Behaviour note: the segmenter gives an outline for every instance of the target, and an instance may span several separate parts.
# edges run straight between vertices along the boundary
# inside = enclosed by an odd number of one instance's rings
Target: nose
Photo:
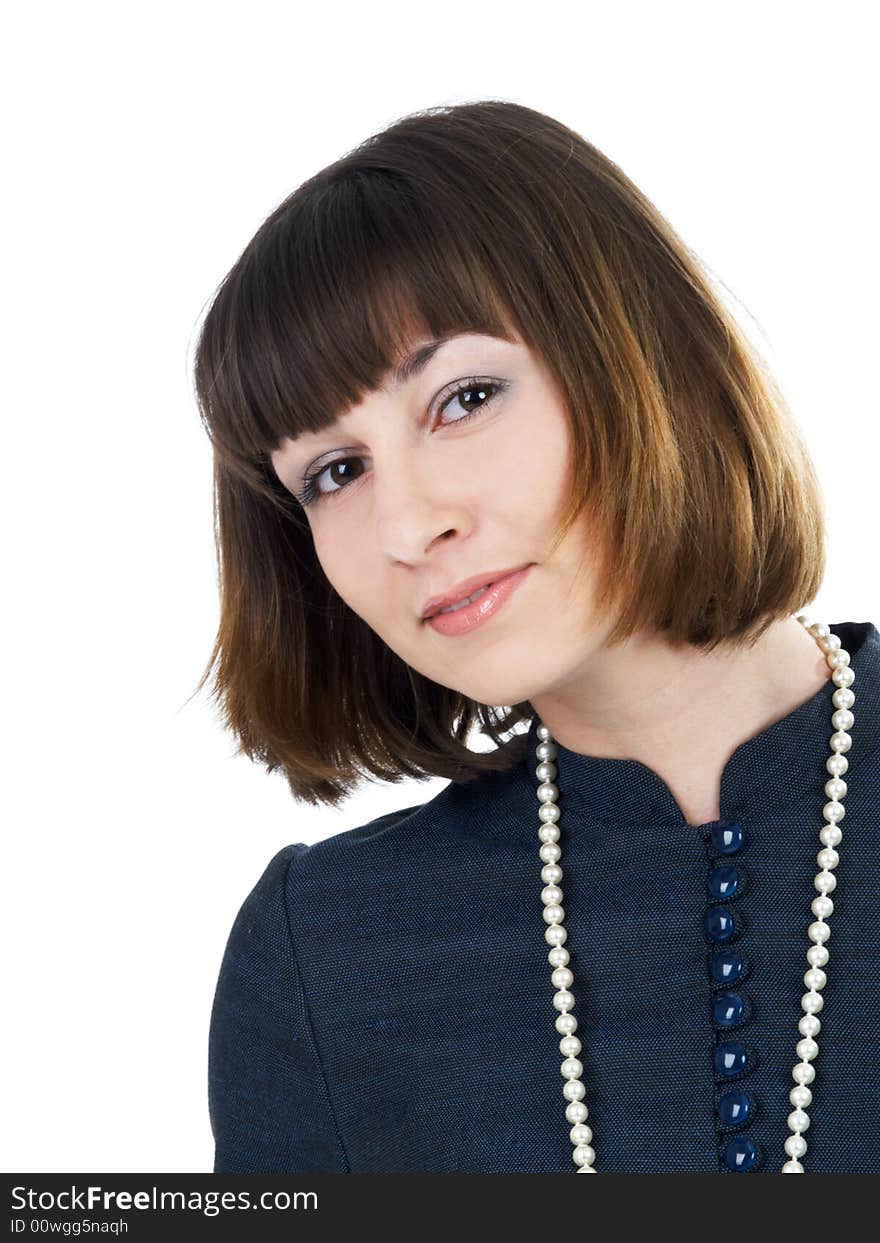
[[[406,468],[376,470],[373,482],[377,539],[381,550],[389,559],[411,564],[419,562],[437,540],[467,536],[472,524],[470,508],[448,477],[444,477],[436,470],[418,470],[410,460]]]

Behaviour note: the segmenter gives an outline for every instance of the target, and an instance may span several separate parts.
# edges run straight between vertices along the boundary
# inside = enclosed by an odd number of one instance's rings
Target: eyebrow
[[[397,388],[403,385],[423,371],[437,351],[445,344],[456,337],[465,334],[451,332],[421,345],[405,357],[391,373],[391,388]]]

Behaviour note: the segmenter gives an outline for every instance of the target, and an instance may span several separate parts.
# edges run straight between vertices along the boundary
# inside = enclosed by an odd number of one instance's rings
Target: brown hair
[[[824,577],[824,519],[817,477],[783,398],[762,359],[713,291],[701,265],[653,205],[610,159],[565,125],[532,109],[499,99],[426,109],[400,119],[303,183],[267,217],[220,284],[198,337],[194,373],[200,413],[214,448],[214,515],[221,594],[220,626],[200,688],[217,664],[214,694],[243,754],[284,772],[295,799],[338,806],[359,778],[444,777],[459,781],[521,762],[525,738],[512,727],[534,715],[529,703],[484,706],[408,667],[338,596],[321,570],[303,510],[275,474],[269,455],[285,437],[322,428],[377,388],[415,339],[468,331],[510,338],[510,328],[547,363],[567,410],[573,435],[570,494],[557,539],[588,507],[600,559],[595,600],[615,622],[609,644],[646,629],[710,650],[722,641],[754,642],[771,623],[811,603]],[[477,753],[465,744],[475,723],[497,746]]]

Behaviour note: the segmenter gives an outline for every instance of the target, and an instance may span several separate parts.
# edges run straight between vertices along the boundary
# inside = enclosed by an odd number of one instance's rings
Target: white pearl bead
[[[828,962],[829,956],[829,951],[825,945],[814,944],[808,948],[806,956],[809,963],[813,966],[819,967],[823,966]]]
[[[810,1125],[810,1119],[807,1113],[801,1109],[796,1109],[788,1115],[787,1123],[790,1129],[795,1132],[799,1133],[807,1130]]]
[[[561,812],[559,806],[553,802],[548,802],[542,804],[538,811],[539,819],[545,823],[554,823],[559,820]]]
[[[537,726],[536,732],[538,737],[542,742],[551,739],[551,732],[546,724],[542,723]]]
[[[806,1014],[799,1020],[798,1027],[801,1034],[807,1037],[814,1037],[821,1031],[821,1021],[813,1014]]]
[[[573,982],[573,974],[569,968],[562,966],[555,969],[551,975],[551,980],[555,988],[560,989],[568,989]]]
[[[838,708],[851,708],[855,700],[855,696],[853,692],[850,688],[840,687],[833,692],[831,697],[834,705]]]
[[[813,1082],[815,1075],[815,1069],[808,1061],[803,1061],[798,1063],[793,1067],[792,1076],[796,1083],[805,1084]]]
[[[569,1011],[575,1005],[575,999],[572,993],[568,989],[563,989],[557,991],[554,995],[553,1000],[553,1004],[555,1008],[563,1012]]]
[[[825,639],[832,633],[829,625],[825,623],[816,622],[808,625],[808,630],[816,639]],[[803,614],[799,616],[805,616]]]
[[[563,946],[554,946],[548,953],[547,957],[551,966],[556,967],[566,965],[569,961],[570,956],[568,950]]]
[[[827,982],[827,975],[820,967],[811,967],[804,973],[803,980],[806,987],[810,990],[815,991],[819,991],[824,988]]]
[[[560,1072],[565,1079],[573,1079],[580,1078],[583,1072],[583,1066],[580,1060],[574,1057],[568,1057],[561,1063]]]
[[[835,669],[845,666],[849,666],[851,661],[850,653],[841,646],[836,651],[828,653],[826,659],[830,668]]]
[[[563,896],[561,888],[555,885],[546,885],[541,892],[541,900],[545,905],[558,904],[561,902]]]
[[[567,939],[567,931],[563,925],[551,925],[545,931],[545,939],[548,944],[553,945],[559,945]]]
[[[807,1142],[800,1133],[791,1135],[787,1138],[784,1144],[785,1149],[788,1154],[793,1157],[800,1157],[807,1151]]]
[[[828,940],[831,931],[829,925],[820,919],[808,925],[808,936],[813,942],[821,944]]]
[[[548,863],[554,863],[558,861],[561,855],[561,850],[557,843],[543,843],[539,850],[539,855],[543,862]]]
[[[826,895],[821,895],[813,899],[811,905],[811,909],[814,915],[820,920],[824,920],[833,913],[834,908],[834,904],[832,899]]]
[[[546,923],[551,924],[561,924],[564,920],[565,915],[564,908],[560,905],[551,903],[544,907],[543,913],[543,917]]]
[[[577,1123],[570,1129],[570,1139],[573,1144],[589,1144],[593,1137],[592,1129],[587,1125],[583,1123]]]
[[[539,761],[551,761],[557,759],[557,749],[554,742],[547,740],[539,743],[535,749],[536,756]]]
[[[831,715],[831,723],[838,731],[849,731],[854,723],[854,715],[848,708],[839,708]]]
[[[824,1000],[821,994],[811,990],[803,995],[801,999],[801,1007],[808,1013],[815,1013],[821,1010],[824,1005]]]
[[[562,1035],[567,1035],[572,1033],[576,1030],[578,1025],[577,1018],[571,1013],[565,1012],[556,1017],[555,1024],[556,1030]]]
[[[842,803],[832,800],[823,805],[823,815],[825,819],[832,823],[836,823],[842,820],[845,815],[845,808]]]
[[[581,1050],[581,1042],[576,1036],[570,1035],[566,1035],[559,1043],[560,1052],[565,1056],[577,1056]]]
[[[805,1085],[801,1084],[792,1088],[789,1093],[789,1099],[792,1105],[798,1108],[806,1108],[812,1103],[812,1091]]]
[[[543,761],[535,767],[535,776],[542,782],[553,782],[557,774],[557,770],[556,765],[549,761]]]
[[[841,777],[831,777],[825,784],[824,789],[828,798],[833,800],[840,801],[846,794],[848,789],[847,784]]]
[[[839,864],[839,853],[832,847],[827,846],[818,852],[817,857],[817,863],[821,870],[832,870]]]
[[[825,871],[820,871],[814,878],[814,887],[822,893],[828,894],[836,888],[837,880],[833,872]]]
[[[850,687],[855,679],[855,675],[852,669],[848,667],[835,668],[831,676],[834,683],[840,687]]]
[[[817,1055],[819,1050],[817,1042],[810,1037],[806,1037],[796,1043],[796,1051],[799,1057],[806,1061],[812,1061]]]
[[[557,842],[560,837],[560,830],[557,824],[547,823],[541,826],[538,832],[539,839],[543,842]]]
[[[563,1087],[563,1095],[570,1101],[581,1100],[585,1094],[585,1086],[579,1078],[567,1079]]]
[[[786,1173],[804,1173],[804,1169],[800,1162],[794,1160],[790,1160],[783,1165],[781,1172]]]
[[[585,1143],[577,1146],[573,1151],[573,1158],[575,1163],[581,1166],[591,1166],[595,1160],[596,1155],[594,1149]]]
[[[818,640],[820,647],[826,652],[831,652],[839,650],[842,645],[841,640],[836,634],[830,633],[828,635]]]
[[[572,1123],[582,1123],[588,1116],[588,1107],[581,1101],[573,1101],[566,1106],[565,1114],[568,1121]]]
[[[548,884],[558,884],[562,878],[563,870],[557,863],[548,863],[541,869],[541,879]]]
[[[544,802],[555,802],[558,796],[559,792],[558,788],[555,783],[549,782],[543,782],[537,786],[536,791],[539,801]]]
[[[836,825],[827,825],[820,830],[819,837],[824,846],[829,847],[834,847],[838,845],[842,838],[842,830]]]

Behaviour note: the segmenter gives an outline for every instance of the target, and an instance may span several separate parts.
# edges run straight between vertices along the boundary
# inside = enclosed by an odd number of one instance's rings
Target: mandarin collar
[[[725,764],[720,785],[720,820],[754,819],[777,805],[815,794],[818,806],[828,800],[823,788],[830,775],[825,766],[830,750],[832,695],[837,688],[829,676],[827,684],[783,717],[739,745]],[[687,826],[688,822],[668,786],[654,770],[634,759],[589,756],[569,749],[557,741],[557,777],[560,811],[571,805],[591,820],[627,823],[654,821]],[[855,775],[861,762],[880,746],[880,633],[872,622],[850,622],[829,624],[850,656],[850,665],[855,674],[852,737],[852,746],[846,754]],[[538,717],[528,729],[528,752],[520,771],[534,799]]]

